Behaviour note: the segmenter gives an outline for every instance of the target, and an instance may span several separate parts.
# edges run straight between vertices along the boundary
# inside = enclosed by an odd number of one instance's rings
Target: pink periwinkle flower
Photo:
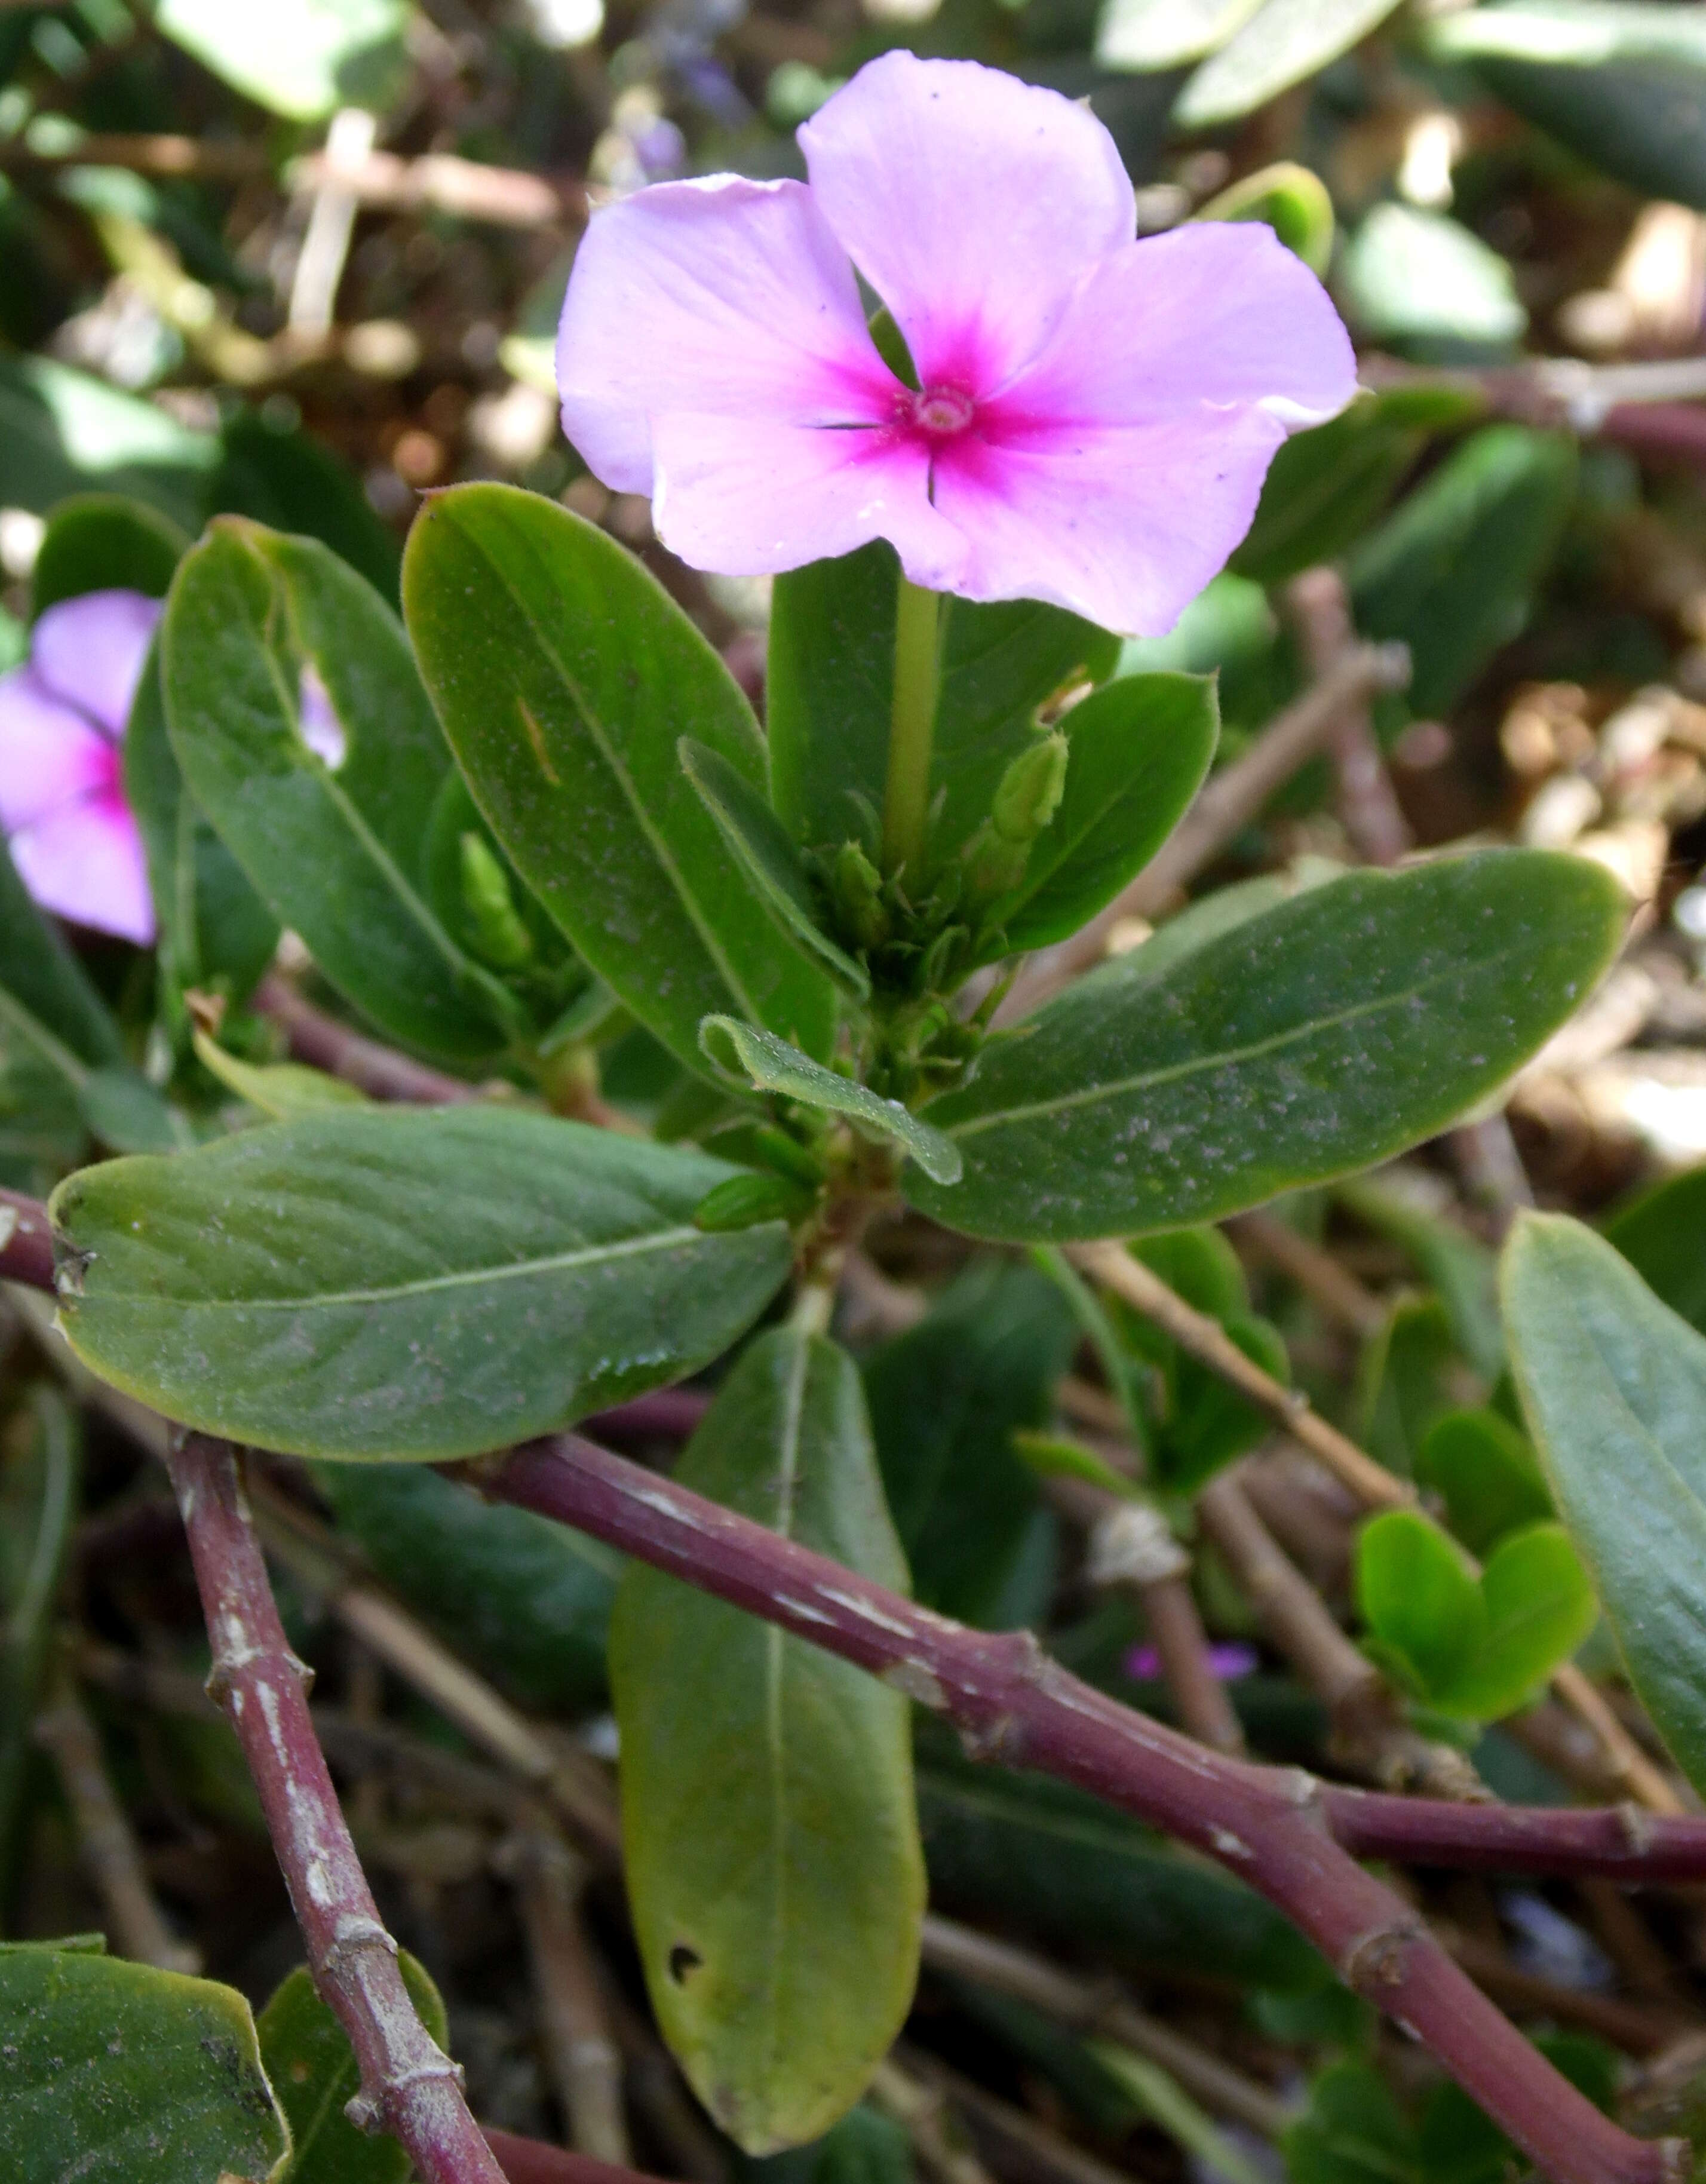
[[[1353,355],[1343,326],[1316,277],[1261,224],[1199,223],[1138,241],[1133,191],[1111,136],[1090,112],[1061,96],[972,62],[925,60],[897,50],[871,62],[799,131],[810,182],[719,176],[656,185],[595,214],[573,266],[559,335],[558,375],[565,430],[599,479],[613,490],[651,496],[659,537],[689,565],[727,575],[778,572],[886,538],[913,583],[982,600],[1031,598],[1060,604],[1121,633],[1163,633],[1248,529],[1268,462],[1289,431],[1336,415],[1354,393]],[[920,382],[915,392],[883,362],[868,331],[856,267],[900,326]]]
[[[122,738],[162,604],[131,589],[109,589],[69,599],[43,611],[34,626],[29,662],[0,678],[0,826],[21,879],[38,904],[70,920],[145,945],[154,937],[155,920],[142,843],[122,783]]]

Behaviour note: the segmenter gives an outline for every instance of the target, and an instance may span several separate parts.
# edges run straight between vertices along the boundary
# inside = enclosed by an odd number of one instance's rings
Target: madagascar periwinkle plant
[[[1633,2137],[1501,2015],[1375,1869],[1382,1859],[1698,1882],[1706,1834],[1572,1660],[1604,1610],[1648,1711],[1696,1781],[1706,1774],[1687,1568],[1664,1591],[1671,1541],[1700,1535],[1706,1349],[1607,1243],[1557,1216],[1525,1219],[1504,1259],[1504,1329],[1452,1260],[1478,1390],[1403,1457],[1379,1462],[1313,1407],[1215,1223],[1384,1163],[1480,1109],[1590,994],[1624,938],[1625,897],[1600,862],[1492,847],[1356,870],[1315,858],[1162,916],[1276,786],[1259,754],[1218,768],[1217,682],[1146,655],[1245,542],[1287,436],[1335,429],[1358,393],[1351,342],[1316,274],[1242,198],[1147,237],[1114,141],[1085,106],[981,64],[892,51],[832,92],[798,132],[806,180],[666,180],[595,212],[569,276],[555,357],[564,432],[596,481],[650,503],[656,538],[689,570],[772,582],[762,717],[699,626],[636,554],[553,498],[499,482],[456,484],[421,506],[403,562],[401,615],[327,545],[227,513],[192,545],[134,507],[80,503],[48,526],[28,660],[0,681],[0,1011],[64,1090],[74,1133],[50,1206],[0,1197],[0,1268],[57,1303],[52,1355],[169,1464],[206,1614],[215,1692],[244,1751],[309,1957],[259,2021],[228,1988],[63,1944],[0,1953],[0,2141],[20,2177],[399,2177],[439,2184],[581,2173],[474,2126],[432,1983],[386,1931],[342,1817],[259,1547],[237,1451],[293,1459],[383,1567],[488,1520],[571,1527],[606,1606],[622,1801],[407,1641],[414,1671],[621,1871],[654,2017],[703,2109],[746,2157],[819,2141],[885,2079],[927,1942],[913,1715],[946,1717],[968,1753],[1090,1791],[1229,1871],[1227,1948],[1273,1947],[1317,1997],[1333,1975],[1429,2048],[1487,2117],[1475,2177],[1522,2159],[1564,2184],[1658,2184],[1686,2173],[1685,2142]],[[1372,1790],[1248,1761],[1223,1680],[1250,1667],[1249,1632],[1210,1650],[1187,1576],[1196,1528],[1335,1696],[1337,1754]],[[1167,1680],[1179,1729],[1071,1674],[1025,1628],[1040,1479],[1091,1527],[1084,1579],[1144,1607],[1133,1675]],[[1274,1424],[1299,1438],[1364,1513],[1352,1574],[1363,1651],[1285,1578],[1231,1468]],[[1630,1804],[1543,1813],[1482,1802],[1465,1751],[1548,1685],[1601,1738]],[[1024,1397],[966,1490],[988,1537],[930,1510],[937,1421],[1034,1354],[1050,1385],[1079,1354],[1074,1434]],[[865,1373],[836,1334],[889,1291],[865,1246],[900,1223],[945,1251],[994,1246]],[[157,950],[152,1029],[139,1052],[44,912]],[[1270,734],[1309,739],[1405,673],[1393,649],[1352,646]],[[1285,2141],[1296,2174],[1334,2177],[1346,2117],[1374,2096],[1346,2062]],[[46,1677],[49,1549],[8,1639],[12,1677]],[[928,1934],[939,1971],[1012,1982],[999,1947],[939,1922]],[[560,1697],[586,1664],[542,1622],[516,1641],[542,1690]],[[668,1475],[575,1430],[686,1440]],[[1396,1234],[1418,1217],[1363,1184],[1362,1216]],[[1380,2110],[1396,2174],[1439,2176]],[[440,1624],[532,1609],[454,1594]],[[276,1552],[305,1549],[260,1472]],[[1207,2125],[1191,2142],[1220,2176],[1246,2173]],[[49,1408],[44,1479],[69,1476]],[[878,1461],[902,1420],[917,1461]]]

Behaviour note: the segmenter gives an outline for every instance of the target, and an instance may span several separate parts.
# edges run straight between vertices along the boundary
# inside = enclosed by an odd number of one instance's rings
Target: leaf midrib
[[[1170,1067],[1120,1079],[1100,1081],[1029,1106],[1006,1108],[954,1125],[933,1124],[956,1141],[990,1129],[1025,1123],[1180,1081],[1199,1073],[1238,1065],[1282,1051],[1308,1039],[1405,1006],[1428,994],[1434,988],[1465,977],[1464,966],[1448,967],[1404,990],[1321,1017],[1241,1048],[1226,1048],[1206,1056],[1199,1055]],[[1469,971],[1491,974],[1525,952],[1514,944],[1474,963]]]
[[[196,1312],[295,1311],[386,1304],[429,1293],[515,1279],[670,1249],[685,1242],[700,1243],[707,1240],[705,1233],[689,1224],[637,1237],[499,1266],[460,1270],[377,1290],[315,1292],[297,1297],[222,1298],[173,1298],[155,1291],[107,1289],[86,1294],[80,1302],[103,1305],[180,1305]]]

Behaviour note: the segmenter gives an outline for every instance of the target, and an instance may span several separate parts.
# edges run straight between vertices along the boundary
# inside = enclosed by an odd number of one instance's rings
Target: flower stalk
[[[899,580],[892,711],[883,818],[883,864],[890,876],[904,869],[915,900],[922,876],[927,842],[931,762],[939,684],[939,593],[913,584],[903,574]]]

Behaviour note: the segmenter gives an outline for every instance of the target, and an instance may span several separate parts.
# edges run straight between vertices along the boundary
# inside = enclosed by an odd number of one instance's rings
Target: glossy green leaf
[[[1438,1419],[1426,1434],[1413,1468],[1418,1481],[1441,1494],[1452,1530],[1477,1555],[1485,1555],[1508,1532],[1552,1518],[1555,1512],[1537,1459],[1528,1440],[1497,1412],[1483,1408],[1456,1410]]]
[[[503,1049],[504,989],[458,947],[424,903],[412,879],[435,798],[451,762],[398,622],[371,588],[325,548],[231,517],[219,519],[181,565],[170,594],[161,642],[163,694],[172,748],[189,789],[275,916],[302,936],[325,975],[364,1013],[404,1042],[466,1065],[489,1060]],[[311,748],[301,728],[301,677],[311,666],[323,683],[344,741],[337,762]]]
[[[288,1062],[264,1065],[252,1064],[218,1046],[207,1034],[195,1031],[192,1049],[203,1067],[226,1088],[270,1119],[286,1121],[326,1109],[368,1105],[366,1095],[346,1081],[306,1065]]]
[[[1200,1977],[1207,1967],[1227,1983],[1296,1993],[1316,1990],[1330,1978],[1322,1960],[1284,1917],[1229,1875],[1178,1851],[1155,1833],[1088,1795],[1040,1775],[992,1769],[963,1758],[949,1737],[920,1730],[918,1794],[934,1901],[971,1914],[990,1913],[1048,1943],[1091,1948],[1100,1958]]]
[[[1447,389],[1405,388],[1360,395],[1338,418],[1288,438],[1274,458],[1251,528],[1228,566],[1239,575],[1271,586],[1315,564],[1338,560],[1378,518],[1433,433],[1475,421],[1482,410],[1478,398]]]
[[[1190,129],[1213,126],[1243,115],[1327,65],[1373,31],[1392,10],[1397,0],[1266,0],[1250,20],[1192,74],[1174,109],[1174,121]]]
[[[880,542],[841,559],[817,563],[776,579],[770,632],[767,703],[772,801],[796,841],[810,848],[870,837],[882,807],[892,699],[898,565],[891,549]],[[1112,670],[1118,642],[1063,610],[1026,600],[989,604],[945,598],[940,623],[941,683],[933,749],[932,795],[939,800],[930,837],[930,866],[945,863],[984,820],[1006,765],[1032,738],[1038,707],[1077,676],[1100,681]]]
[[[155,27],[240,92],[278,114],[304,122],[321,119],[343,104],[370,104],[382,109],[397,95],[408,70],[404,39],[410,13],[407,0],[267,0],[267,5],[231,7],[226,0],[160,0],[153,18]]]
[[[1369,638],[1402,639],[1410,647],[1413,670],[1407,703],[1421,717],[1446,714],[1497,649],[1520,632],[1535,590],[1553,556],[1575,489],[1576,455],[1573,439],[1502,423],[1477,432],[1458,446],[1357,550],[1347,568],[1358,626]]]
[[[1291,161],[1280,161],[1246,175],[1202,205],[1194,217],[1200,220],[1262,221],[1320,278],[1324,278],[1331,260],[1335,231],[1332,198],[1324,183],[1312,170]]]
[[[1620,1209],[1606,1223],[1603,1233],[1661,1301],[1696,1328],[1706,1332],[1706,1166],[1672,1177]]]
[[[1536,1524],[1505,1535],[1478,1580],[1460,1550],[1430,1520],[1409,1510],[1391,1510],[1372,1519],[1358,1533],[1355,1554],[1358,1605],[1371,1635],[1371,1650],[1419,1697],[1446,1713],[1482,1720],[1497,1719],[1520,1707],[1586,1638],[1598,1614],[1593,1593],[1562,1525]]]
[[[1706,27],[1695,9],[1651,4],[1608,4],[1606,0],[1503,0],[1503,4],[1452,14],[1424,25],[1424,49],[1431,58],[1469,65],[1489,90],[1592,165],[1642,194],[1706,209]]]
[[[1307,2110],[1286,2130],[1281,2142],[1287,2175],[1294,2184],[1423,2184],[1420,2151],[1416,2132],[1380,2070],[1365,2062],[1345,2061],[1331,2064],[1311,2084]]]
[[[611,1630],[611,1670],[621,1737],[624,1850],[636,1934],[657,2020],[691,2083],[720,2126],[749,2153],[761,2153],[816,2137],[855,2103],[906,2017],[916,1975],[925,1884],[914,1813],[907,1702],[861,1671],[645,1566],[632,1565],[622,1580]],[[678,1481],[891,1587],[905,1589],[906,1570],[884,1503],[856,1371],[845,1354],[823,1340],[778,1329],[747,1350],[676,1468]]]
[[[923,1602],[945,1613],[982,1625],[1028,1620],[1043,1602],[1015,1597],[1039,1561],[1045,1597],[1052,1563],[1053,1520],[1041,1508],[1035,1478],[1011,1444],[1016,1429],[1040,1429],[1051,1420],[1055,1383],[1067,1368],[1079,1332],[1072,1311],[1058,1290],[1032,1269],[987,1256],[973,1263],[935,1301],[921,1323],[878,1347],[864,1363],[866,1385],[886,1494]]]
[[[821,929],[796,846],[762,793],[723,757],[689,738],[683,738],[678,747],[683,766],[721,831],[728,847],[786,938],[842,989],[861,1001],[868,999],[871,983],[867,972]]]
[[[1706,1784],[1706,1639],[1701,1631],[1700,1602],[1706,1594],[1706,1340],[1658,1300],[1614,1247],[1565,1216],[1523,1215],[1511,1234],[1501,1270],[1502,1296],[1512,1364],[1525,1412],[1560,1514],[1585,1562],[1638,1695],[1684,1772],[1698,1786]]]
[[[1448,359],[1504,351],[1520,339],[1527,326],[1527,313],[1517,293],[1509,264],[1463,224],[1441,214],[1402,204],[1382,202],[1370,211],[1348,240],[1337,282],[1348,316],[1365,336],[1425,357]]]
[[[704,1015],[729,1013],[770,1029],[816,1056],[828,1053],[836,1001],[831,983],[784,940],[681,766],[677,746],[684,732],[722,758],[756,791],[764,783],[764,747],[747,702],[715,651],[647,571],[616,542],[551,502],[505,486],[460,487],[431,501],[415,523],[404,564],[404,607],[424,675],[476,799],[510,858],[595,972],[640,1022],[694,1070],[702,1070],[697,1028]]]
[[[143,503],[116,494],[75,495],[51,511],[31,573],[31,610],[35,616],[64,599],[94,590],[126,588],[163,599],[189,539],[178,525]]]
[[[230,1987],[71,1947],[40,1943],[0,1947],[0,2173],[19,2184],[216,2184],[231,2178],[281,2184],[289,2144],[287,2130],[262,2067],[254,2020],[244,1998]]]
[[[520,1704],[543,1712],[574,1713],[597,1700],[605,1690],[607,1628],[621,1557],[588,1535],[510,1506],[484,1502],[470,1489],[416,1466],[324,1464],[315,1468],[316,1488],[331,1506],[341,1533],[358,1544],[380,1577],[450,1645],[492,1677]]]
[[[790,1245],[780,1223],[711,1237],[692,1227],[693,1207],[730,1170],[705,1156],[523,1112],[475,1105],[440,1109],[337,1110],[245,1131],[176,1158],[115,1161],[70,1177],[51,1201],[57,1232],[74,1268],[60,1294],[60,1322],[74,1350],[93,1371],[171,1417],[228,1438],[301,1454],[348,1458],[445,1458],[501,1447],[699,1368],[755,1318],[788,1269]]]
[[[988,915],[1013,950],[1037,949],[1070,935],[1107,904],[1153,855],[1190,804],[1207,774],[1218,733],[1218,706],[1211,678],[1153,672],[1123,677],[1084,699],[1064,719],[1068,749],[1065,793],[1053,818],[1032,844],[1021,884],[991,906]]]
[[[16,1436],[0,1457],[0,1916],[12,1901],[25,1779],[34,1750],[32,1730],[52,1646],[59,1595],[78,1508],[81,1434],[74,1416],[52,1390],[38,1385],[31,1391],[27,1434]]]
[[[1142,948],[1084,978],[1022,1027],[1024,1035],[988,1053],[973,1084],[930,1104],[926,1118],[955,1141],[965,1158],[964,1179],[950,1191],[912,1174],[903,1183],[912,1202],[947,1224],[982,1237],[1063,1243],[1219,1218],[1293,1187],[1363,1167],[1433,1134],[1505,1079],[1586,994],[1619,943],[1625,913],[1619,887],[1585,861],[1536,852],[1488,851],[1395,873],[1355,873],[1310,890],[1146,976]]]
[[[1128,639],[1119,647],[1118,676],[1166,671],[1216,675],[1222,729],[1257,730],[1295,691],[1295,667],[1290,645],[1283,642],[1274,604],[1261,585],[1243,576],[1223,572],[1189,604],[1165,637]]]
[[[291,1973],[274,1992],[256,2023],[261,2060],[291,2131],[291,2152],[277,2184],[406,2184],[413,2174],[408,2153],[393,2137],[362,2131],[345,2116],[345,2105],[360,2090],[360,2070],[348,2037],[329,2008],[319,1998],[305,1966]],[[398,1968],[428,2031],[443,2048],[449,2040],[443,2004],[430,1977],[413,1957],[401,1951]]]
[[[711,1016],[700,1027],[700,1045],[707,1058],[725,1075],[822,1112],[844,1115],[866,1133],[874,1133],[899,1145],[935,1182],[950,1186],[959,1179],[962,1162],[956,1148],[928,1123],[912,1114],[901,1103],[881,1097],[861,1084],[824,1067],[773,1036],[727,1017]]]
[[[1153,71],[1171,69],[1212,51],[1249,20],[1262,0],[1108,0],[1098,20],[1094,53],[1100,66],[1112,70]]]
[[[125,739],[123,758],[125,793],[141,834],[156,912],[162,1011],[175,1031],[182,1024],[183,995],[192,989],[217,992],[240,1001],[263,975],[276,948],[280,924],[187,789],[168,733],[156,644],[140,681]]]

